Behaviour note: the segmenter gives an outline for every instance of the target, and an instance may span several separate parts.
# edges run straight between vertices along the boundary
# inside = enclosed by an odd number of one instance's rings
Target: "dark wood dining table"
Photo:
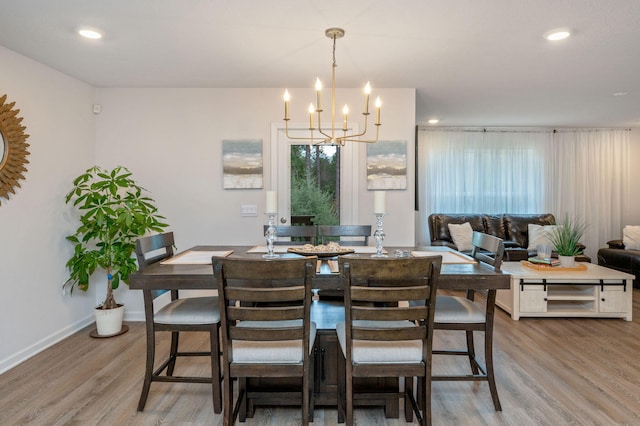
[[[218,289],[211,264],[164,264],[156,263],[148,267],[142,272],[136,272],[130,276],[130,289]],[[510,275],[500,272],[495,272],[489,268],[473,263],[457,263],[453,264],[443,263],[438,288],[450,290],[465,290],[469,288],[494,289],[510,289]],[[216,246],[201,245],[190,248],[189,251],[232,251],[229,257],[252,258],[262,258],[262,253],[247,253],[253,246],[216,245]],[[314,281],[313,288],[318,289],[341,289],[342,283],[338,273],[330,272],[329,266],[323,264]],[[396,251],[414,251],[445,252],[451,250],[444,247],[384,247],[390,257]],[[370,256],[370,254],[357,254],[361,256]]]
[[[316,406],[337,406],[337,363],[338,343],[335,327],[336,323],[344,320],[344,310],[341,299],[314,300],[311,315],[317,326],[314,390]],[[211,263],[191,264],[186,263],[168,264],[157,263],[147,267],[144,271],[135,273],[130,276],[130,289],[176,289],[180,290],[217,289],[217,284],[213,274],[213,269]],[[487,289],[508,289],[510,285],[510,275],[490,269],[476,263],[443,263],[437,288],[446,290]],[[341,290],[342,284],[339,273],[331,271],[327,259],[323,258],[313,283],[313,288],[319,290]],[[222,252],[233,251],[228,257],[253,258],[262,258],[262,252],[248,252],[255,246],[209,246],[203,245],[190,248],[187,252]],[[354,401],[359,405],[384,406],[386,418],[397,418],[399,414],[398,398],[377,399],[370,397]],[[397,388],[398,384],[397,379],[364,378],[355,385],[368,389],[382,389]],[[405,253],[413,251],[440,252],[452,251],[445,247],[384,247],[389,256],[393,256],[396,250]],[[263,401],[255,401],[256,405],[276,405],[287,404],[286,400],[267,399]],[[254,386],[271,389],[277,384],[256,378]],[[372,256],[368,254],[358,254],[358,256]],[[288,253],[284,256],[299,256]]]

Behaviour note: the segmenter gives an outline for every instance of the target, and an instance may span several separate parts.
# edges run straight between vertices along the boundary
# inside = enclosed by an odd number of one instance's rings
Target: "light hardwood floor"
[[[486,383],[433,383],[433,425],[640,425],[640,290],[634,290],[634,322],[617,319],[525,319],[513,321],[502,311],[498,309],[495,333],[495,356],[498,386],[503,412],[495,412]],[[87,328],[0,376],[0,425],[220,425],[222,416],[213,414],[210,390],[208,385],[153,383],[144,413],[135,412],[142,382],[145,344],[143,323],[130,323],[130,332],[110,339],[91,339]],[[291,425],[300,423],[300,409],[258,408],[254,419],[247,419],[246,425]],[[381,409],[357,409],[356,422],[360,425],[404,425],[404,420],[385,419]],[[314,425],[336,425],[336,409],[317,407]],[[437,356],[434,361],[435,372],[467,368],[463,358],[453,361]],[[461,335],[438,331],[435,344],[462,343]],[[193,348],[206,346],[205,335],[194,333],[183,342]],[[206,373],[208,365],[203,359],[187,367],[194,373]]]

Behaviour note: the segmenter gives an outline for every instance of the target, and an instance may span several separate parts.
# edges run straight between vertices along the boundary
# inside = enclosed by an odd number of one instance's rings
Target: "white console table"
[[[585,262],[586,270],[557,270],[553,268],[538,270],[527,267],[520,262],[503,262],[502,271],[511,275],[511,285],[509,290],[498,290],[496,304],[510,314],[513,320],[517,320],[521,317],[586,317],[623,318],[628,321],[632,320],[633,275]]]

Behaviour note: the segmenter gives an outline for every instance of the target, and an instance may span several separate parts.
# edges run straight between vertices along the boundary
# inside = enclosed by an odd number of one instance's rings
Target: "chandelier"
[[[349,129],[348,123],[349,109],[345,103],[342,112],[342,126],[340,130],[336,125],[335,94],[335,70],[337,66],[335,57],[336,39],[344,37],[345,31],[340,28],[329,28],[324,32],[327,37],[333,40],[333,58],[331,84],[331,121],[329,129],[323,127],[321,116],[323,110],[321,100],[322,84],[318,78],[316,82],[316,105],[309,103],[309,125],[310,137],[294,137],[289,135],[288,123],[290,119],[289,114],[289,106],[290,96],[287,89],[284,94],[285,118],[285,133],[288,138],[294,140],[305,140],[317,145],[339,145],[344,146],[346,141],[372,143],[377,142],[379,134],[381,102],[379,96],[375,102],[375,139],[359,139],[366,134],[369,115],[369,100],[371,87],[368,81],[364,89],[363,131],[359,133],[348,133]],[[313,137],[316,130],[320,133],[321,137]],[[316,114],[317,119],[313,121]]]

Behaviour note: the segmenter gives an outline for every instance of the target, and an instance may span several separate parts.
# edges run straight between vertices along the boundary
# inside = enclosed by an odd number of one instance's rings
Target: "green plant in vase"
[[[569,218],[566,214],[562,222],[562,223],[550,232],[549,239],[559,257],[574,257],[583,253],[583,247],[580,242],[586,229],[586,226],[582,220]]]
[[[75,287],[87,292],[89,285],[89,279],[98,268],[105,270],[107,275],[107,287],[106,298],[97,309],[107,310],[119,307],[113,295],[113,290],[119,287],[120,282],[128,282],[129,275],[137,270],[137,263],[134,256],[136,239],[151,231],[160,232],[168,225],[162,221],[164,217],[159,214],[154,200],[147,195],[147,191],[133,180],[131,172],[127,168],[120,166],[108,170],[95,166],[87,170],[73,181],[73,188],[66,196],[65,201],[68,205],[71,201],[80,213],[80,224],[73,235],[66,236],[67,240],[74,244],[74,252],[66,264],[69,271],[69,278],[63,285],[70,287],[71,293]]]

